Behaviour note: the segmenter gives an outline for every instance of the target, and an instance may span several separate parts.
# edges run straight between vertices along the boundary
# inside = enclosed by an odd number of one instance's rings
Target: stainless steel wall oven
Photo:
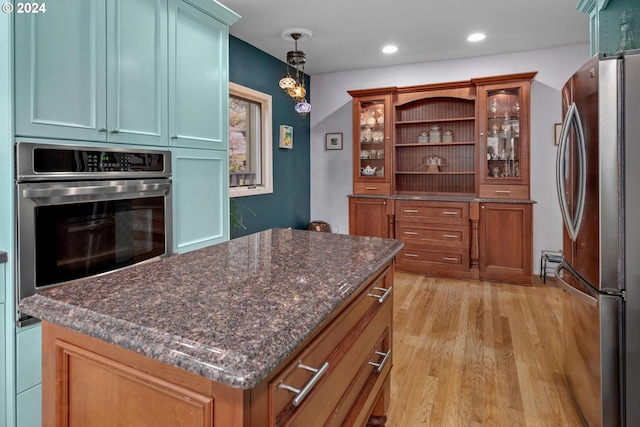
[[[87,147],[19,142],[16,146],[16,185],[17,231],[17,301],[41,290],[112,271],[170,254],[172,250],[171,160],[169,151],[120,149],[111,147]],[[18,309],[16,319],[19,327],[37,321],[21,314]]]

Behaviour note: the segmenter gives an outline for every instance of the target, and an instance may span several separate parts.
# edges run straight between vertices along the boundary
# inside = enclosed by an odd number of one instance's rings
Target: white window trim
[[[240,85],[229,81],[229,95],[233,95],[251,100],[261,104],[261,113],[262,133],[261,137],[263,161],[262,162],[262,185],[253,188],[243,187],[230,187],[230,197],[240,197],[273,193],[273,167],[272,152],[273,148],[272,135],[272,96]]]

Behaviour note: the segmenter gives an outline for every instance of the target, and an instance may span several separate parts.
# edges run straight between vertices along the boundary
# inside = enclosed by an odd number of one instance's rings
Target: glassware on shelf
[[[441,127],[438,125],[434,125],[430,128],[429,137],[429,142],[433,143],[437,143],[442,142],[441,135]]]
[[[428,143],[429,141],[429,137],[427,131],[421,131],[418,137],[418,143]]]
[[[443,132],[442,141],[442,142],[447,143],[453,142],[453,131],[449,129],[448,129]]]
[[[378,125],[384,125],[384,111],[382,107],[377,109],[377,118],[376,120]]]
[[[364,129],[363,134],[364,140],[367,142],[371,142],[373,138],[373,132],[370,127],[369,129],[368,127]]]
[[[367,114],[366,123],[368,126],[372,126],[376,125],[377,121],[374,112],[374,110],[370,109],[368,111],[367,109]]]
[[[506,120],[502,123],[501,128],[504,133],[505,137],[507,137],[511,126]]]
[[[496,98],[494,97],[491,101],[489,107],[493,115],[493,118],[496,118],[497,113],[499,105]]]
[[[511,126],[513,130],[514,131],[516,136],[519,136],[519,121],[514,121]]]
[[[515,102],[513,106],[513,110],[514,110],[516,116],[519,117],[520,111],[519,103],[517,102]]]

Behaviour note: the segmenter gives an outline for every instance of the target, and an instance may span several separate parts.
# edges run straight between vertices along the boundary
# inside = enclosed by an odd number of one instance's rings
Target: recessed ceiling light
[[[468,36],[467,40],[471,42],[475,42],[483,40],[486,38],[486,35],[482,33],[474,33]]]
[[[398,49],[398,47],[394,45],[388,45],[384,47],[383,46],[382,52],[386,53],[387,54],[395,53]]]

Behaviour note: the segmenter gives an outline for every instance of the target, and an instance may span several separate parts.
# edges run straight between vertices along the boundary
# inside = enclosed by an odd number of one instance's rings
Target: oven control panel
[[[90,178],[94,175],[100,179],[110,176],[130,177],[141,176],[169,176],[171,172],[170,157],[170,151],[152,150],[132,150],[108,147],[86,147],[66,145],[40,144],[21,142],[17,146],[17,171],[18,179],[41,179],[47,176],[53,176],[63,179],[71,179],[75,177]]]

